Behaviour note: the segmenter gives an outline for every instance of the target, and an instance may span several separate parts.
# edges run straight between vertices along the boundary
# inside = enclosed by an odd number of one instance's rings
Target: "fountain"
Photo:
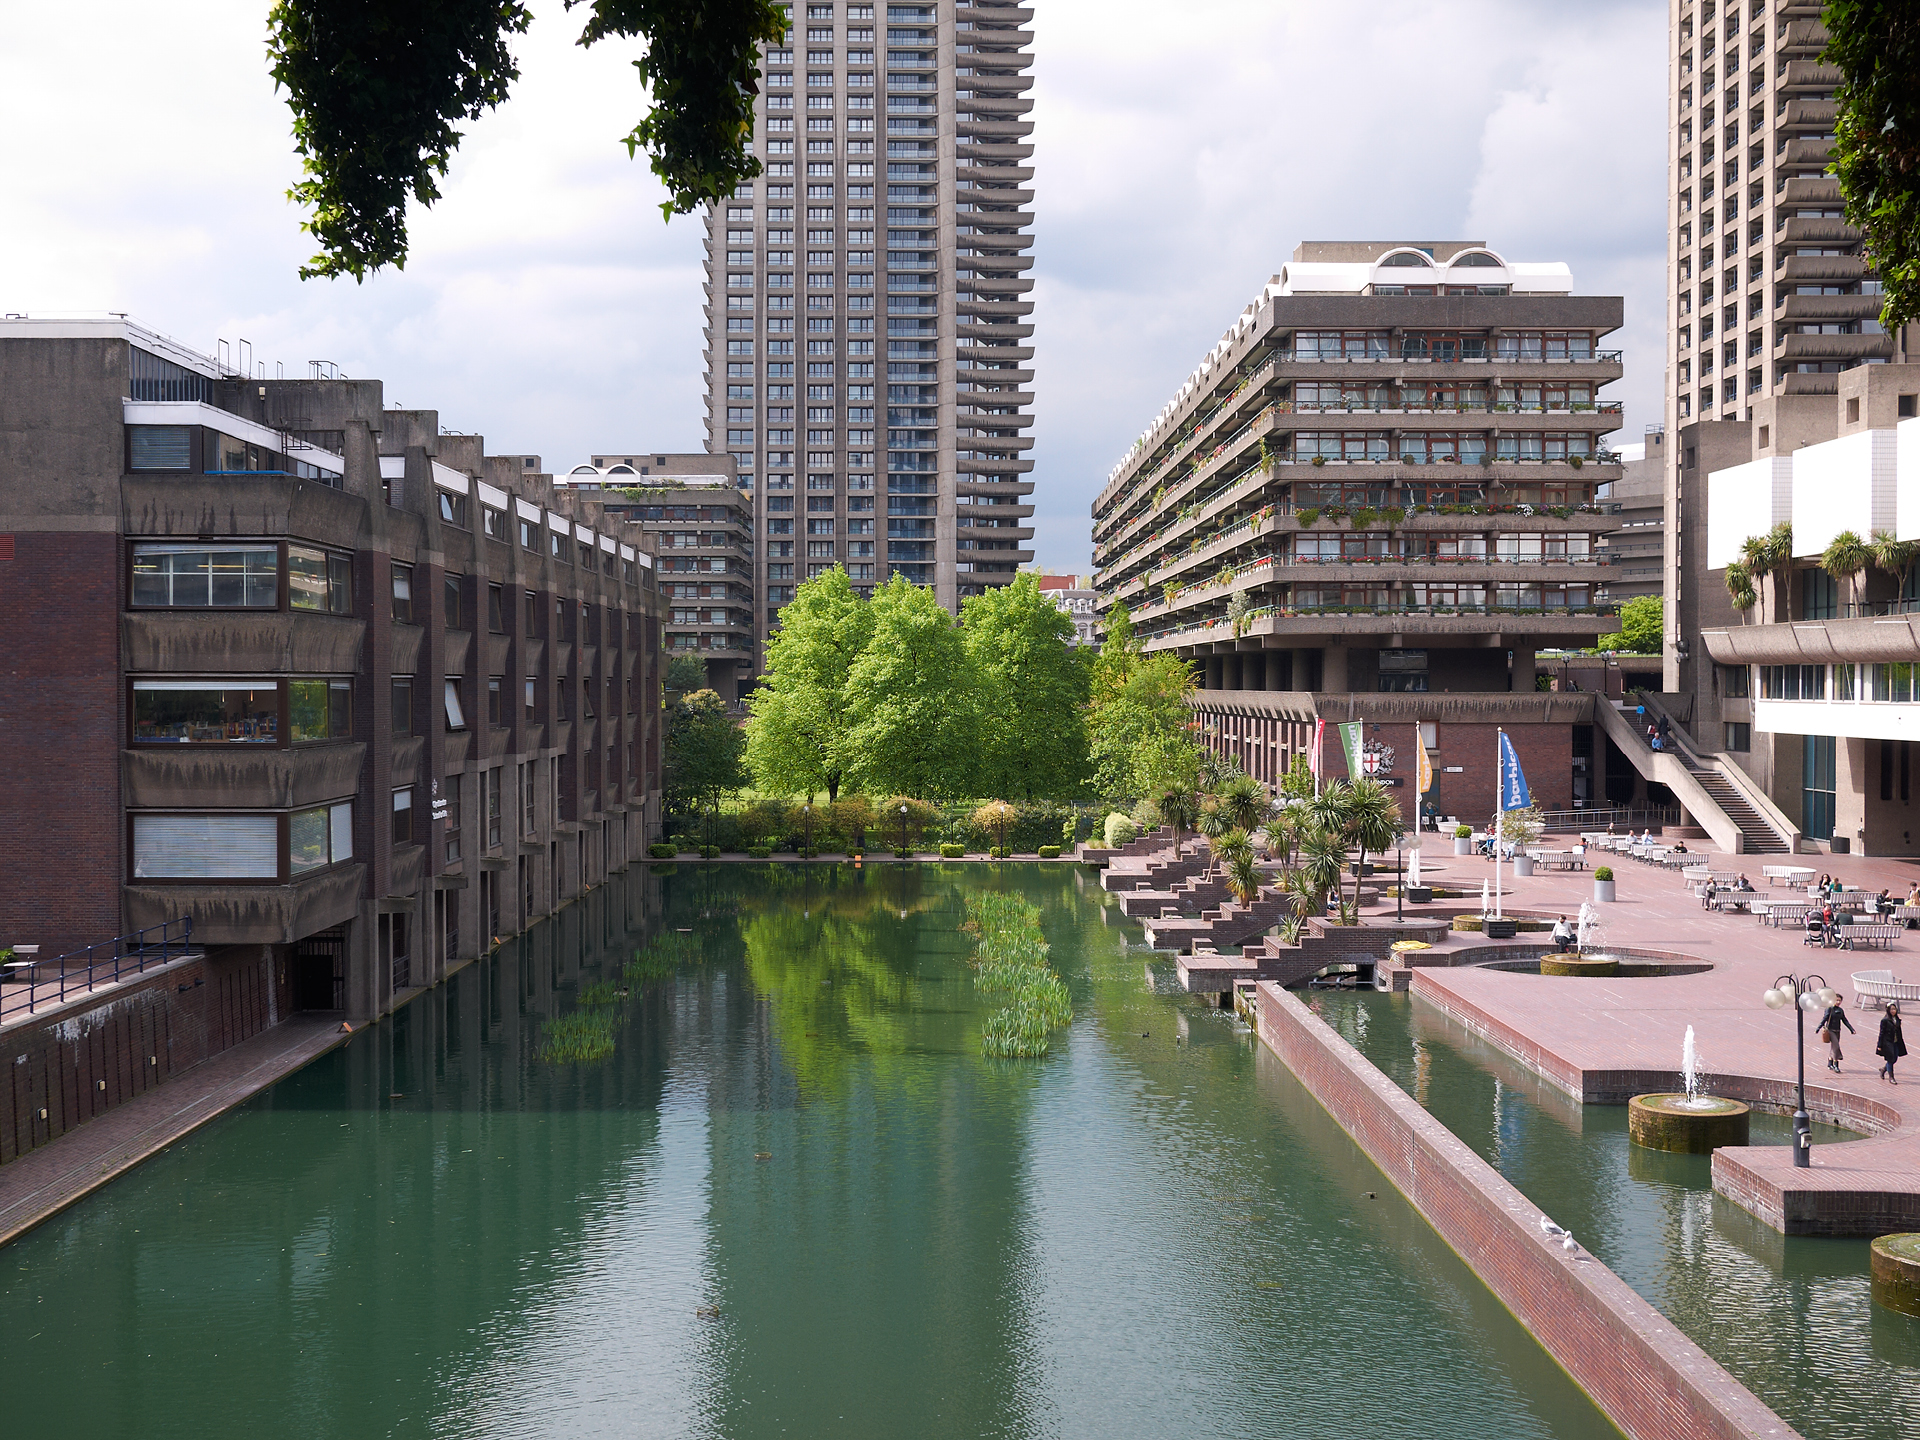
[[[1629,1135],[1633,1142],[1646,1148],[1685,1153],[1706,1154],[1719,1147],[1748,1144],[1750,1110],[1747,1104],[1707,1093],[1692,1026],[1687,1026],[1682,1047],[1682,1092],[1634,1096],[1629,1103]]]
[[[1592,949],[1598,942],[1600,926],[1596,910],[1590,901],[1583,901],[1577,916],[1575,946],[1573,950],[1542,956],[1540,974],[1552,976],[1579,976],[1609,978],[1619,974],[1618,957],[1596,952]]]

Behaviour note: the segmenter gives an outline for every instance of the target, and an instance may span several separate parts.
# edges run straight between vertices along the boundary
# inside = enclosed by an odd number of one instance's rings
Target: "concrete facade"
[[[1647,595],[1664,597],[1666,531],[1664,498],[1668,463],[1665,431],[1655,428],[1646,431],[1640,457],[1625,460],[1620,479],[1601,487],[1596,498],[1617,509],[1604,541],[1604,554],[1612,566],[1606,590],[1616,604]]]
[[[436,412],[386,410],[379,381],[247,377],[124,320],[64,322],[14,318],[0,324],[0,562],[19,600],[0,639],[0,665],[19,679],[7,715],[16,750],[0,862],[14,906],[0,942],[39,945],[42,959],[183,915],[192,918],[196,945],[252,953],[289,1010],[320,1009],[366,1019],[580,892],[642,850],[659,811],[658,606],[651,555],[620,536],[596,505],[554,488],[533,456],[487,456],[481,437],[442,434]]]
[[[1030,8],[991,0],[934,0],[914,6],[796,5],[787,42],[766,49],[754,126],[764,174],[711,212],[708,237],[707,352],[709,451],[731,455],[759,517],[755,576],[760,644],[799,582],[841,564],[863,592],[897,574],[931,587],[949,610],[987,585],[1008,583],[1030,555],[1030,254]],[[786,499],[798,515],[775,512],[773,500]]]

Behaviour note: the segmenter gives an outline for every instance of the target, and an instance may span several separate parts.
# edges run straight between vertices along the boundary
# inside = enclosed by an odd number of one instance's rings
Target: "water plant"
[[[1072,1008],[1068,989],[1048,965],[1049,946],[1041,936],[1039,908],[1020,897],[999,892],[968,897],[968,919],[962,928],[976,934],[975,984],[983,992],[1009,995],[1008,1004],[988,1017],[982,1028],[982,1052],[990,1058],[1034,1057],[1047,1053],[1049,1034],[1071,1022]]]
[[[547,1023],[537,1055],[542,1062],[552,1064],[602,1061],[613,1054],[616,1011],[611,1007],[589,1007],[576,1010]]]

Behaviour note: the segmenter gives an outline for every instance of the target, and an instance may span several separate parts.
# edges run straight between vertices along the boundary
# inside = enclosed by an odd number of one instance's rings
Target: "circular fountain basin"
[[[1872,1241],[1870,1259],[1872,1300],[1884,1307],[1907,1315],[1920,1317],[1920,1234],[1898,1233],[1878,1237]]]
[[[1719,1147],[1747,1145],[1749,1136],[1750,1108],[1745,1103],[1720,1097],[1700,1097],[1693,1099],[1682,1093],[1636,1095],[1629,1102],[1629,1136],[1634,1143],[1652,1149],[1683,1153],[1706,1154]]]
[[[1541,976],[1615,977],[1619,971],[1619,958],[1611,955],[1587,955],[1577,952],[1563,952],[1542,956],[1539,963]]]

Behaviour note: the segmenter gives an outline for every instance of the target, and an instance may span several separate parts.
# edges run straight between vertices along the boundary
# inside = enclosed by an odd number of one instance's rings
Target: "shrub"
[[[699,848],[699,840],[693,836],[686,834],[677,834],[669,837],[670,843],[674,846],[676,853],[695,851]]]
[[[846,842],[858,845],[863,841],[866,831],[875,823],[873,806],[865,795],[845,795],[825,807],[825,816],[831,829]]]
[[[1010,848],[989,848],[988,853],[989,857],[995,859],[1006,859],[1010,858],[1013,852]]]
[[[722,853],[719,847],[715,846],[704,846],[699,852],[702,858],[711,859],[717,858]]]
[[[939,845],[939,854],[946,859],[959,859],[965,854],[965,846],[959,843],[951,842],[944,842]]]
[[[736,817],[742,842],[749,847],[770,842],[770,838],[782,835],[791,827],[788,807],[779,799],[762,799],[751,804]]]
[[[1106,848],[1117,849],[1137,838],[1138,830],[1133,819],[1126,815],[1115,812],[1109,814],[1104,821],[1103,832]]]
[[[893,853],[896,858],[903,860],[910,859],[913,852],[908,849],[896,849]]]
[[[1457,824],[1454,833],[1454,838],[1459,839],[1470,839],[1473,835],[1473,830],[1471,826],[1467,824]]]
[[[1593,872],[1593,880],[1609,882],[1614,881],[1614,872],[1612,867],[1603,865],[1596,868]]]
[[[1056,845],[1039,846],[1037,852],[1040,858],[1049,860],[1059,858],[1063,847]]]
[[[658,859],[672,859],[677,853],[677,847],[670,843],[660,842],[649,845],[648,853],[651,858]]]
[[[901,807],[906,805],[908,814],[905,821],[908,847],[923,839],[930,828],[934,826],[938,817],[935,807],[923,800],[907,796],[894,795],[886,800],[872,822],[877,831],[885,836],[888,842],[898,845],[901,833]]]
[[[771,857],[772,851],[770,847],[762,845],[748,847],[747,852],[751,858],[764,860]]]

